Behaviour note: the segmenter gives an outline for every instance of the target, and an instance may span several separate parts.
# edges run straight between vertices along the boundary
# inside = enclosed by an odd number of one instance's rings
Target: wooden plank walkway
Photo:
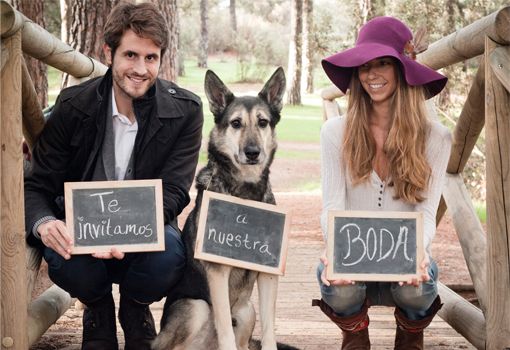
[[[323,246],[318,229],[318,213],[307,212],[307,216],[295,215],[292,219],[292,223],[307,222],[310,226],[296,225],[302,229],[291,231],[291,235],[285,275],[280,280],[277,305],[276,322],[276,332],[278,341],[306,350],[323,350],[340,349],[341,338],[340,331],[318,308],[311,306],[311,299],[320,297],[315,271]],[[55,349],[75,350],[80,348],[81,334],[81,311],[72,306],[46,333],[41,340],[30,349],[44,350]],[[395,322],[393,316],[393,309],[388,307],[372,307],[369,311],[371,323],[369,328],[373,350],[392,350],[395,331]],[[436,317],[430,326],[425,330],[425,349],[436,350],[476,349],[440,318]],[[163,301],[150,306],[157,322],[161,316]],[[281,195],[276,198],[284,206],[297,200],[296,196],[285,196]],[[310,201],[319,200],[315,194],[307,197],[299,196],[299,201],[305,209]],[[261,335],[258,321],[254,333],[255,339]],[[123,336],[119,325],[117,325],[119,340],[123,344]],[[258,303],[256,289],[254,295],[254,304]],[[118,292],[115,297],[118,301]]]

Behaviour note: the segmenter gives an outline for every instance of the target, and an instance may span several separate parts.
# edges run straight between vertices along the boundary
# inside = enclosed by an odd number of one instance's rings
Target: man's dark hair
[[[104,42],[111,48],[113,57],[123,35],[127,30],[131,30],[138,36],[152,40],[155,44],[161,48],[161,56],[163,56],[168,46],[168,27],[166,22],[159,9],[153,3],[143,3],[135,4],[124,1],[115,6],[110,13],[104,27]]]

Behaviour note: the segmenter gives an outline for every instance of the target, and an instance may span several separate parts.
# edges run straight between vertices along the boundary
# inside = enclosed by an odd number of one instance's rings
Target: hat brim
[[[423,86],[425,89],[426,99],[430,98],[438,94],[444,87],[448,79],[434,70],[411,59],[404,55],[399,53],[391,47],[376,43],[365,43],[328,57],[322,60],[322,65],[324,70],[329,78],[342,92],[346,93],[349,86],[355,68],[375,58],[387,56],[393,57],[398,60],[401,64],[406,81],[410,86]]]

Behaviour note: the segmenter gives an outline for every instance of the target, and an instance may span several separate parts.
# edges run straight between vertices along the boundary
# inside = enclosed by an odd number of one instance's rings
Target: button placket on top
[[[376,199],[377,205],[377,209],[382,209],[383,197],[384,199],[385,182],[380,179],[377,174],[373,170],[372,177],[372,186],[376,189],[377,193]]]

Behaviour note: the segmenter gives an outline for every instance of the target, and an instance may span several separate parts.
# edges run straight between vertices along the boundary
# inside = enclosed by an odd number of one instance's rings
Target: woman
[[[323,126],[321,133],[323,210],[321,220],[324,235],[327,240],[327,214],[329,210],[414,211],[424,212],[424,237],[425,257],[421,264],[419,277],[404,283],[376,282],[355,282],[348,280],[328,280],[326,274],[327,259],[324,255],[318,268],[318,278],[323,299],[313,301],[343,332],[342,350],[370,349],[367,308],[373,304],[394,306],[397,325],[395,349],[423,349],[423,329],[428,326],[441,306],[436,284],[438,272],[436,264],[430,257],[430,245],[435,233],[435,218],[451,146],[450,133],[441,124],[428,120],[424,102],[439,93],[446,84],[446,77],[414,61],[411,30],[400,21],[391,17],[378,17],[366,23],[361,29],[355,47],[329,57],[321,61],[325,72],[335,85],[346,94],[349,89],[348,109],[345,117],[329,119]]]

